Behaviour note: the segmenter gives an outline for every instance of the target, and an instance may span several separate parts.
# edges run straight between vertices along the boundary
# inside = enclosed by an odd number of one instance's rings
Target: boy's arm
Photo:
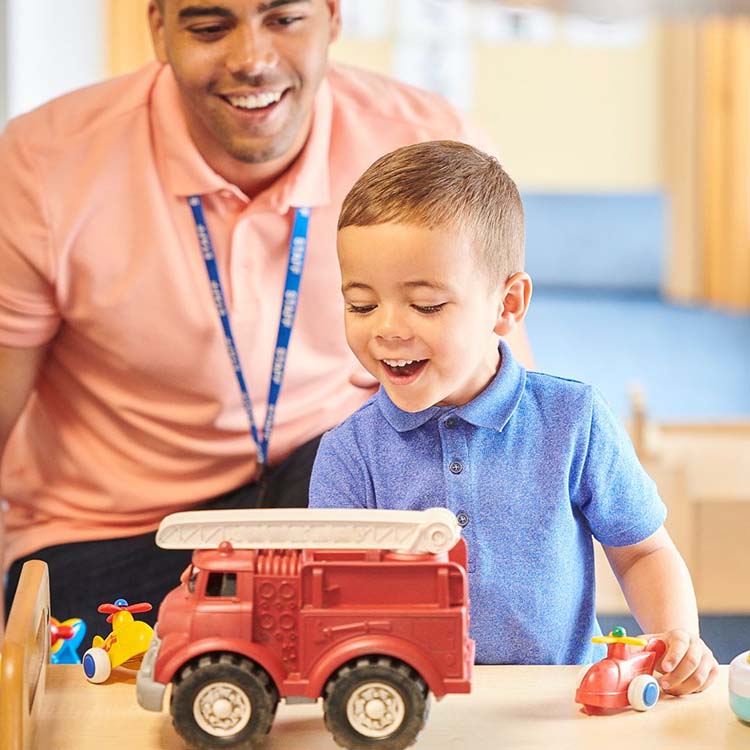
[[[699,637],[698,615],[695,594],[688,569],[663,525],[653,534],[639,543],[622,547],[604,546],[605,553],[622,589],[631,611],[643,630],[652,637],[659,637],[667,643],[667,649],[658,668],[665,674],[660,681],[662,688],[674,694],[687,694],[705,689],[716,678],[718,665],[711,651]]]

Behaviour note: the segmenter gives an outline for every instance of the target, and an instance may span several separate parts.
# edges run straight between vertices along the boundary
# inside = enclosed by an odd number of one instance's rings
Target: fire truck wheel
[[[246,747],[270,731],[279,699],[278,693],[267,673],[249,660],[226,654],[203,657],[183,668],[173,689],[171,707],[173,722],[176,729],[189,746],[198,750],[233,750]]]
[[[415,671],[401,662],[385,657],[370,657],[359,659],[340,668],[327,683],[324,693],[325,722],[334,739],[340,746],[354,750],[401,750],[413,744],[425,724],[429,710],[429,692],[425,683]]]

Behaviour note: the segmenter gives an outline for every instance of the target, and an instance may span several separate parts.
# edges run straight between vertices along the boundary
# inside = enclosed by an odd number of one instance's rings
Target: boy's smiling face
[[[344,227],[338,234],[338,251],[346,309],[345,318],[348,344],[363,366],[381,382],[392,401],[404,411],[417,412],[434,405],[462,405],[477,396],[495,376],[499,362],[497,334],[508,333],[504,311],[507,283],[491,285],[466,232],[446,227],[429,228],[399,223]]]

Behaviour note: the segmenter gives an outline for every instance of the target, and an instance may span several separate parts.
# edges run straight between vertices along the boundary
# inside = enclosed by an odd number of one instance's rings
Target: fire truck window
[[[190,574],[188,580],[188,589],[191,594],[195,592],[196,583],[199,571],[199,569],[195,567],[191,567]]]
[[[209,574],[206,586],[206,596],[213,597],[232,597],[236,596],[237,585],[236,573],[224,573],[214,572]]]

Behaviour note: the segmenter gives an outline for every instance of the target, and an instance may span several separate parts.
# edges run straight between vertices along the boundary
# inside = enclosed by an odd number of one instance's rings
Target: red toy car
[[[164,520],[157,536],[159,546],[195,548],[192,564],[183,575],[181,585],[166,596],[159,610],[155,634],[138,674],[137,697],[142,708],[161,711],[167,685],[173,683],[170,706],[175,728],[189,747],[229,750],[250,747],[270,730],[280,698],[290,703],[313,702],[322,696],[326,725],[339,745],[360,750],[400,750],[413,743],[426,721],[430,694],[469,693],[475,642],[470,639],[465,547],[455,516],[444,508],[421,511],[291,510],[209,511],[175,514]]]
[[[605,714],[613,710],[631,707],[640,711],[650,710],[659,699],[659,686],[653,675],[655,664],[665,653],[666,645],[661,639],[654,639],[648,642],[643,639],[628,637],[624,628],[617,627],[607,636],[592,638],[592,642],[608,644],[607,657],[592,665],[583,676],[576,693],[576,702],[581,703],[586,714]]]

